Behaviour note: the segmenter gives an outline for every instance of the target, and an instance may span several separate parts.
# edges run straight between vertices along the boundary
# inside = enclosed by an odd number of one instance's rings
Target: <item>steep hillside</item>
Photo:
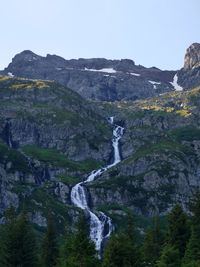
[[[46,220],[45,216],[50,208],[57,216],[61,224],[72,219],[71,210],[75,212],[77,210],[71,206],[66,206],[70,203],[69,192],[69,187],[63,183],[75,182],[83,179],[84,176],[92,170],[109,161],[111,154],[111,147],[110,140],[112,133],[111,129],[106,121],[99,115],[96,112],[92,106],[77,94],[70,90],[50,81],[34,80],[30,80],[19,78],[13,78],[6,76],[0,76],[0,188],[0,216],[2,216],[5,209],[12,205],[19,210],[25,205],[30,212],[31,220],[41,226],[45,226]]]
[[[146,68],[140,65],[135,65],[134,61],[128,59],[116,60],[110,60],[98,58],[90,59],[67,60],[55,55],[48,55],[44,57],[39,56],[30,51],[26,50],[16,55],[10,64],[2,73],[6,75],[8,74],[26,78],[43,79],[55,80],[61,84],[68,87],[77,92],[86,99],[105,101],[123,100],[131,100],[142,99],[158,95],[161,93],[174,90],[172,83],[175,73],[174,71],[162,71],[154,67],[150,68]]]
[[[131,101],[88,103],[72,91],[50,81],[31,80],[1,76],[0,83],[1,109],[0,114],[1,136],[0,147],[0,176],[1,184],[0,211],[2,216],[5,209],[11,205],[19,210],[25,205],[33,222],[40,226],[45,226],[48,209],[53,209],[62,229],[66,223],[71,223],[75,220],[79,210],[72,205],[70,194],[72,186],[86,177],[92,170],[106,165],[110,161],[112,152],[111,141],[111,128],[105,119],[112,114],[117,123],[126,129],[121,141],[122,162],[105,172],[95,181],[87,184],[90,196],[90,206],[97,210],[101,210],[113,218],[114,223],[123,223],[123,218],[130,209],[140,216],[151,216],[159,213],[163,215],[178,201],[187,209],[188,201],[193,192],[200,184],[200,167],[199,163],[200,149],[200,87],[189,91],[168,93],[155,98],[132,102]]]
[[[169,93],[156,98],[134,102],[101,103],[102,113],[111,113],[118,118],[118,122],[125,127],[125,133],[122,139],[121,149],[123,160],[120,164],[102,175],[102,178],[90,184],[89,189],[94,206],[98,209],[103,210],[117,221],[122,220],[128,210],[133,210],[136,214],[146,216],[152,216],[156,214],[165,215],[175,203],[179,202],[187,210],[189,199],[193,193],[200,185],[200,90],[200,86],[190,91]]]

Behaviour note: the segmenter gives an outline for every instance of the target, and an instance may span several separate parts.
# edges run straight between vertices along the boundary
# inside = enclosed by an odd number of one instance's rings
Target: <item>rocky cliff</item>
[[[198,43],[193,43],[187,50],[185,55],[184,62],[184,66],[178,73],[179,81],[180,85],[184,87],[186,89],[191,89],[195,87],[200,85],[200,44]]]
[[[200,153],[200,89],[199,87],[189,91],[169,93],[159,97],[142,101],[133,102],[107,103],[102,104],[102,112],[113,112],[117,117],[119,121],[126,129],[122,139],[121,148],[123,160],[120,164],[102,175],[101,179],[94,182],[89,186],[92,202],[95,207],[106,212],[117,221],[124,217],[129,208],[137,214],[145,216],[150,216],[158,214],[164,215],[171,209],[174,204],[178,202],[188,211],[189,200],[200,184],[200,163],[199,159]]]
[[[3,214],[6,208],[13,205],[18,211],[26,206],[33,222],[41,226],[45,225],[47,212],[51,208],[56,215],[61,225],[73,218],[68,213],[77,211],[72,206],[66,207],[70,202],[69,193],[70,189],[69,185],[75,181],[82,180],[87,173],[96,168],[109,161],[111,154],[111,148],[110,139],[113,133],[106,120],[96,113],[95,108],[71,90],[63,87],[51,81],[31,80],[20,78],[12,78],[8,76],[0,76],[0,83],[0,193],[0,217],[3,222]]]
[[[67,60],[55,55],[48,55],[45,57],[39,56],[28,50],[17,54],[9,65],[2,73],[6,75],[8,74],[28,78],[54,80],[65,86],[66,86],[77,92],[86,99],[103,101],[126,100],[131,100],[142,99],[158,95],[164,92],[175,90],[171,83],[175,74],[175,71],[162,71],[156,67],[146,68],[140,65],[135,65],[134,61],[128,59],[116,60],[109,60],[101,58],[71,60]]]

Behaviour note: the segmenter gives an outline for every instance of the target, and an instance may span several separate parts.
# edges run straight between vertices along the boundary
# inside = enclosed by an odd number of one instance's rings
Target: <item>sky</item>
[[[0,0],[1,6],[1,12],[0,21],[1,29],[0,52],[0,69],[6,67],[14,56],[16,54],[24,50],[31,50],[37,54],[44,56],[47,54],[57,54],[67,59],[76,58],[87,58],[102,57],[112,59],[117,59],[128,58],[133,59],[135,63],[148,67],[155,66],[162,69],[170,69],[174,70],[179,69],[183,66],[184,56],[186,50],[188,46],[195,42],[200,42],[200,21],[199,17],[200,5],[200,0]]]

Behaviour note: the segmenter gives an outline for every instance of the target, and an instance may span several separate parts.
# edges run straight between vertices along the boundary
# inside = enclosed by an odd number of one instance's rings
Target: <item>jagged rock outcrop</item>
[[[65,86],[66,86],[77,92],[82,96],[87,99],[106,101],[123,100],[131,100],[142,99],[158,95],[165,92],[173,91],[174,89],[171,83],[173,81],[174,71],[162,71],[154,67],[150,68],[146,68],[140,65],[135,65],[134,61],[128,59],[116,60],[109,60],[102,58],[70,60],[66,60],[56,55],[48,55],[45,57],[39,56],[28,50],[26,50],[16,55],[10,64],[2,73],[21,77],[39,79],[54,80]]]
[[[187,49],[184,61],[184,69],[186,70],[190,70],[196,68],[200,66],[200,44],[198,43],[194,43]]]
[[[186,89],[191,89],[196,87],[200,85],[200,44],[198,43],[193,43],[187,50],[185,56],[184,62],[184,66],[178,73],[178,83]]]

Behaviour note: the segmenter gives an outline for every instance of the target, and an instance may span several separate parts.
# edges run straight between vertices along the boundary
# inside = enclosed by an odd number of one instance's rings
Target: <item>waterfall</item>
[[[106,166],[97,170],[93,170],[84,182],[80,182],[73,187],[71,191],[71,202],[77,207],[89,213],[90,219],[90,238],[95,244],[96,249],[99,253],[101,250],[103,241],[109,238],[112,232],[113,228],[111,219],[107,215],[100,211],[97,216],[90,208],[88,204],[87,193],[85,185],[90,182],[94,181],[97,178],[103,173],[117,164],[121,161],[120,153],[119,148],[119,141],[123,134],[124,128],[118,125],[114,125],[114,117],[110,117],[108,120],[113,126],[113,131],[112,144],[114,152],[113,154],[114,156],[113,163]],[[106,233],[105,229],[108,229]]]

